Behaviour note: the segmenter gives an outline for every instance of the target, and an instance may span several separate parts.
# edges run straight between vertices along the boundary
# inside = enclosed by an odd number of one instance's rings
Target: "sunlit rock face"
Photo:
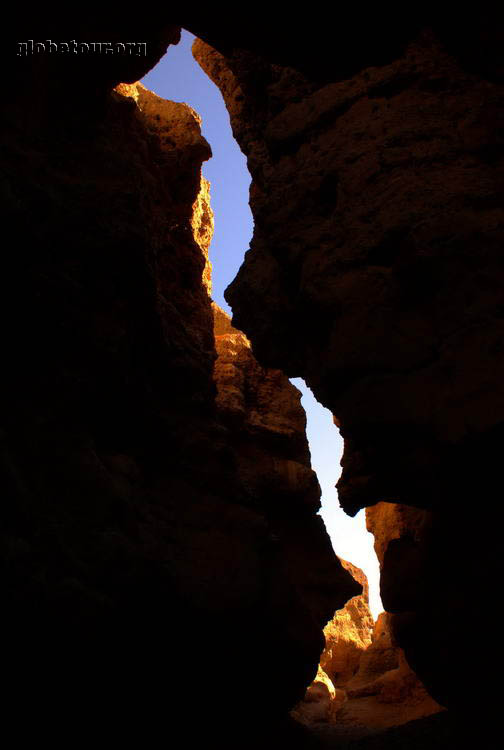
[[[350,688],[355,690],[362,686],[373,684],[385,673],[395,669],[399,666],[398,650],[393,643],[390,628],[390,615],[384,611],[378,617],[371,632],[370,642],[359,662],[358,668],[349,681]]]
[[[363,653],[371,643],[374,623],[369,607],[369,597],[368,582],[364,572],[347,561],[341,560],[342,564],[362,587],[362,593],[348,601],[343,609],[337,610],[331,620],[324,629],[325,641],[325,647],[320,659],[320,665],[330,678],[335,686],[345,685],[357,672]]]
[[[361,660],[372,640],[374,622],[369,607],[369,593],[367,577],[361,570],[349,562],[340,558],[340,564],[346,569],[361,588],[361,592],[349,600],[344,607],[336,611],[324,628],[325,645],[320,657],[320,662],[316,676],[307,689],[301,701],[295,707],[291,715],[298,721],[309,726],[320,723],[333,723],[338,721],[336,717],[347,699],[346,686],[358,671]]]
[[[202,25],[200,35],[218,49],[197,41],[193,54],[224,94],[235,135],[247,157],[252,176],[251,201],[255,224],[254,237],[240,272],[227,291],[236,324],[248,335],[260,363],[306,379],[318,399],[336,415],[345,443],[342,477],[338,486],[341,504],[350,513],[384,500],[427,509],[432,513],[422,544],[406,537],[390,546],[383,568],[389,611],[396,613],[394,629],[410,663],[440,703],[454,706],[467,704],[467,668],[476,682],[482,665],[463,666],[458,656],[464,649],[464,632],[450,628],[450,622],[463,622],[475,596],[491,597],[493,582],[480,571],[492,569],[500,518],[488,524],[477,499],[484,498],[485,513],[500,513],[494,487],[501,485],[499,451],[504,425],[502,288],[504,279],[501,251],[504,238],[504,190],[502,26],[500,12],[477,12],[454,19],[418,10],[411,23],[388,28],[383,38],[345,68],[337,48],[329,62],[305,28],[299,35],[278,34],[277,52],[272,51],[275,29],[268,28],[254,45],[253,32],[226,36],[226,29]],[[370,19],[361,18],[358,32],[349,24],[348,39],[358,38]],[[393,36],[388,56],[381,53]],[[410,573],[422,570],[421,583]],[[472,561],[467,562],[469,539]]]
[[[385,612],[380,614],[374,626],[371,643],[361,658],[358,671],[347,684],[346,688],[349,701],[358,701],[363,698],[373,697],[368,706],[370,722],[376,721],[377,725],[396,725],[436,713],[443,709],[430,696],[424,686],[409,666],[402,650],[396,644],[391,629],[391,615]],[[360,704],[353,703],[347,714]],[[382,704],[382,711],[375,709],[377,704]]]
[[[324,630],[326,642],[316,677],[292,712],[293,718],[312,729],[333,732],[333,738],[348,735],[356,738],[437,713],[443,709],[431,697],[424,686],[407,663],[402,649],[397,646],[391,630],[392,615],[384,612],[373,622],[367,603],[367,580],[361,570],[343,560],[343,564],[363,587],[363,593],[347,602],[345,608],[337,611]]]
[[[141,747],[172,732],[165,727],[175,718],[195,747],[202,734],[222,738],[251,715],[254,727],[287,713],[316,673],[324,622],[360,588],[336,560],[317,512],[319,488],[309,460],[300,394],[281,373],[260,367],[242,333],[214,330],[208,257],[212,220],[207,183],[201,179],[201,163],[211,155],[196,113],[186,105],[164,101],[130,79],[131,66],[115,79],[105,65],[102,78],[62,96],[71,77],[67,64],[54,59],[49,70],[25,64],[20,80],[31,83],[19,89],[4,124],[5,151],[2,160],[3,229],[16,243],[4,256],[2,274],[2,430],[1,434],[3,633],[2,669],[11,701],[5,711],[19,726],[48,727],[55,738],[60,730],[113,732],[113,737],[136,736]],[[282,670],[282,685],[269,680],[273,663]],[[149,57],[137,71],[142,76],[153,62]]]
[[[338,598],[343,602],[360,592],[363,583],[347,572],[348,565],[339,561],[334,554],[321,518],[316,514],[320,507],[320,490],[316,476],[311,467],[305,432],[306,417],[300,401],[301,395],[281,371],[261,367],[255,358],[245,335],[231,326],[230,317],[213,303],[217,358],[214,375],[217,388],[217,411],[228,430],[237,479],[242,490],[242,502],[267,523],[271,536],[273,554],[270,565],[274,562],[270,584],[272,588],[271,614],[277,651],[273,655],[275,667],[284,677],[288,699],[292,705],[300,698],[314,674],[324,642],[322,628],[334,611],[333,601]],[[276,681],[261,686],[262,700],[272,704],[279,691]],[[269,689],[274,694],[268,698]]]
[[[345,691],[339,688],[335,688],[334,684],[319,664],[315,678],[307,689],[303,698],[294,708],[291,713],[292,716],[296,721],[309,727],[320,724],[328,724],[333,722],[338,711],[347,699]]]

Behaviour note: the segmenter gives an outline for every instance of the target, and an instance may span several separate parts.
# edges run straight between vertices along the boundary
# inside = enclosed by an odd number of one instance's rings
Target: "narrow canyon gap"
[[[2,284],[2,366],[0,453],[2,512],[3,668],[8,691],[5,715],[21,733],[74,738],[78,732],[141,740],[170,735],[167,715],[186,727],[194,747],[205,737],[233,747],[246,726],[245,745],[287,736],[287,714],[316,674],[324,623],[362,588],[334,558],[318,514],[318,487],[309,463],[303,411],[288,378],[302,377],[337,420],[346,445],[338,494],[348,514],[366,508],[382,565],[381,590],[392,633],[433,698],[450,708],[463,735],[474,730],[480,747],[492,747],[488,699],[472,686],[492,683],[493,658],[463,658],[472,635],[468,615],[481,602],[493,602],[500,545],[500,458],[504,421],[502,318],[504,194],[502,12],[485,8],[454,14],[419,6],[401,11],[342,9],[337,26],[322,25],[315,16],[230,21],[189,10],[174,17],[93,17],[77,22],[64,15],[18,13],[4,26],[1,181],[4,242]],[[137,83],[179,38],[181,25],[199,37],[198,60],[224,93],[234,132],[250,168],[254,237],[242,267],[227,293],[236,327],[210,303],[205,246],[212,218],[200,172],[211,151],[190,108],[160,100]],[[147,55],[18,54],[20,40],[76,39],[107,43],[145,39]],[[202,695],[194,723],[194,683]],[[235,675],[242,658],[247,679]],[[445,716],[434,716],[439,735]]]
[[[440,702],[456,709],[468,704],[466,666],[460,659],[466,629],[450,629],[450,622],[464,622],[475,596],[491,596],[492,578],[480,572],[491,569],[499,544],[496,530],[475,507],[483,495],[497,514],[494,487],[500,485],[497,455],[503,427],[502,361],[503,118],[502,11],[454,15],[425,8],[403,15],[375,9],[357,20],[357,11],[345,10],[333,38],[319,28],[312,42],[306,41],[316,28],[307,21],[304,46],[296,47],[296,21],[268,29],[251,24],[235,47],[232,35],[207,18],[188,27],[213,47],[201,43],[197,57],[225,95],[236,137],[247,156],[253,179],[251,194],[255,228],[251,250],[226,296],[233,308],[234,321],[251,339],[259,361],[305,379],[315,395],[337,418],[345,443],[342,476],[338,484],[341,502],[349,514],[384,501],[426,511],[400,538],[389,540],[381,568],[385,608],[393,614],[393,631],[412,666]],[[479,562],[473,565],[467,558],[468,547]]]
[[[188,726],[193,744],[210,734],[226,746],[247,726],[246,745],[265,732],[274,733],[292,725],[287,714],[316,674],[325,624],[361,587],[335,557],[318,512],[320,490],[311,466],[299,393],[280,371],[262,367],[253,356],[248,341],[211,302],[207,251],[213,219],[201,167],[212,151],[201,133],[199,117],[190,107],[161,99],[136,82],[179,37],[179,28],[115,24],[112,39],[122,40],[144,31],[149,55],[146,61],[127,57],[17,57],[16,35],[9,42],[14,68],[3,126],[2,184],[6,227],[17,237],[18,252],[5,256],[2,291],[5,364],[2,373],[3,588],[5,600],[3,665],[10,688],[7,716],[20,729],[61,739],[76,730],[148,741],[167,734],[167,715]],[[36,36],[68,38],[75,26],[41,24]],[[237,690],[229,687],[245,643],[247,677]],[[191,696],[196,678],[204,696],[194,725]],[[284,677],[281,684],[264,679],[274,665]],[[111,29],[93,32],[106,42]]]
[[[183,30],[178,46],[172,48],[141,82],[164,99],[189,103],[202,118],[202,132],[212,148],[212,158],[203,163],[202,173],[210,182],[211,204],[214,215],[214,233],[209,252],[212,269],[212,297],[223,310],[232,313],[224,297],[224,290],[235,278],[251,239],[253,228],[252,216],[248,205],[250,178],[245,159],[233,137],[229,122],[229,116],[220,92],[194,60],[191,49],[195,36]],[[342,441],[328,411],[315,401],[312,394],[300,378],[293,383],[303,394],[303,403],[307,416],[307,431],[309,440],[312,466],[318,475],[322,490],[322,516],[336,554],[351,561],[364,571],[369,581],[371,607],[375,620],[383,609],[379,593],[379,572],[378,561],[373,548],[373,537],[366,532],[364,510],[353,520],[339,508],[335,484],[339,477]]]

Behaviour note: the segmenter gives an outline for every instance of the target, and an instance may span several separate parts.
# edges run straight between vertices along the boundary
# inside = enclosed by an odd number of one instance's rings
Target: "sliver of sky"
[[[211,182],[211,203],[215,217],[215,231],[210,250],[210,257],[212,264],[213,298],[227,313],[231,311],[223,296],[223,292],[236,275],[250,242],[253,229],[253,222],[248,202],[250,178],[245,159],[232,135],[229,118],[221,93],[192,57],[191,48],[195,36],[183,30],[180,44],[169,47],[166,55],[141,81],[146,87],[165,99],[189,104],[202,117],[202,132],[212,148],[213,158],[203,164],[203,174]],[[364,510],[353,519],[346,515],[339,506],[335,485],[341,470],[339,465],[343,447],[343,442],[328,410],[319,404],[301,379],[292,380],[303,395],[302,400],[307,416],[307,431],[313,467],[317,473],[322,490],[322,508],[321,513],[336,554],[364,570],[369,580],[371,610],[375,619],[383,609],[379,596],[379,575],[378,562],[373,549],[373,536],[366,531]]]
[[[142,80],[143,85],[163,98],[189,104],[202,117],[202,133],[212,148],[213,157],[203,164],[203,174],[211,184],[211,203],[215,218],[215,229],[210,251],[212,265],[213,299],[227,312],[232,313],[222,294],[236,275],[243,260],[244,253],[248,249],[253,229],[253,221],[249,206],[249,189],[251,178],[246,165],[246,160],[233,137],[227,111],[220,91],[192,57],[191,47],[195,36],[184,30],[179,45],[169,47],[166,55]]]
[[[363,570],[368,579],[369,587],[370,608],[375,620],[383,610],[379,592],[379,565],[374,549],[374,536],[366,530],[365,511],[361,510],[354,518],[349,517],[339,506],[335,485],[341,473],[340,463],[343,450],[343,442],[338,429],[334,424],[331,412],[318,402],[311,391],[301,379],[292,379],[293,384],[302,392],[302,403],[307,415],[307,432],[313,467],[317,474],[322,492],[320,515],[323,519],[335,552],[338,556],[350,562]]]

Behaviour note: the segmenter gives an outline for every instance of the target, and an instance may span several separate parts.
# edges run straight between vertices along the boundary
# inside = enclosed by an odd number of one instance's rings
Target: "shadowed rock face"
[[[317,511],[320,490],[310,464],[300,395],[281,372],[262,369],[240,332],[214,337],[208,258],[212,221],[207,182],[201,180],[201,164],[212,152],[200,132],[200,120],[189,106],[164,101],[138,84],[111,85],[131,77],[130,65],[115,79],[107,66],[91,87],[62,95],[72,76],[63,61],[52,61],[48,75],[23,64],[18,80],[31,82],[17,91],[2,126],[6,150],[2,160],[3,229],[13,240],[12,252],[4,252],[2,275],[2,420],[0,449],[2,501],[2,666],[11,701],[5,711],[24,726],[50,729],[52,737],[67,729],[129,735],[148,743],[174,719],[187,729],[189,746],[204,734],[223,738],[250,714],[258,727],[287,713],[316,672],[325,621],[359,589],[335,557]],[[285,676],[283,687],[267,680],[274,662]],[[28,116],[35,89],[34,118]]]
[[[410,668],[401,649],[396,646],[391,629],[393,616],[383,611],[374,624],[368,605],[367,579],[361,570],[342,560],[344,566],[363,587],[363,593],[351,599],[343,609],[337,611],[324,629],[326,642],[316,677],[292,712],[293,717],[316,732],[325,732],[336,743],[338,738],[362,736],[439,712],[441,708],[429,695],[417,676]],[[399,527],[396,522],[394,532]],[[387,505],[381,502],[378,507]]]
[[[2,442],[4,647],[3,659],[14,705],[55,727],[86,709],[93,723],[99,714],[110,725],[123,710],[131,723],[149,707],[155,717],[164,698],[153,690],[153,673],[181,672],[195,633],[190,632],[198,611],[218,605],[208,584],[206,592],[193,573],[205,555],[199,538],[219,502],[208,488],[222,449],[212,415],[214,351],[210,300],[202,282],[205,258],[191,231],[192,206],[199,192],[201,163],[211,152],[189,107],[173,104],[170,114],[183,125],[172,128],[162,100],[142,89],[109,93],[105,116],[75,127],[75,111],[67,112],[64,98],[53,112],[54,132],[12,126],[4,135],[9,148],[2,164],[4,222],[16,245],[16,251],[4,256],[2,280],[4,363],[2,370]],[[224,536],[243,521],[231,510]],[[259,530],[245,532],[251,546]],[[194,482],[194,464],[201,466],[198,481]],[[198,507],[201,527],[193,521]]]
[[[480,511],[479,498],[485,498],[485,513],[501,512],[492,499],[500,483],[499,450],[504,426],[502,276],[504,165],[501,18],[483,11],[450,24],[442,17],[417,17],[418,25],[403,25],[396,39],[404,46],[387,60],[375,49],[345,74],[338,53],[323,77],[315,74],[317,52],[308,68],[301,64],[290,37],[279,43],[283,55],[270,53],[267,42],[233,39],[205,30],[220,52],[198,41],[193,54],[224,94],[236,138],[246,154],[253,179],[250,195],[256,230],[243,265],[227,292],[236,325],[246,332],[261,363],[305,379],[319,400],[335,414],[345,441],[342,476],[338,486],[341,504],[350,513],[384,500],[427,509],[433,513],[419,554],[417,541],[405,538],[390,545],[384,564],[388,610],[396,613],[394,629],[410,663],[441,704],[464,705],[467,674],[459,659],[465,636],[461,630],[453,631],[449,622],[462,622],[475,597],[492,596],[492,579],[481,571],[492,569],[499,524]],[[469,545],[477,565],[466,560]],[[478,663],[471,678],[480,680]]]
[[[13,7],[0,33],[0,59],[6,72],[3,105],[3,119],[17,129],[24,129],[28,132],[50,133],[54,139],[58,133],[63,139],[79,132],[84,138],[91,124],[99,128],[105,114],[110,90],[119,83],[132,83],[143,77],[163,56],[171,44],[177,44],[180,38],[180,26],[171,22],[161,23],[148,14],[148,6],[144,6],[145,18],[122,16],[114,10],[102,8],[100,23],[92,12],[82,13],[77,21],[74,11],[57,12],[46,7],[41,10],[34,8],[28,17],[24,9]],[[45,48],[45,53],[31,53],[32,45],[28,43],[25,55],[22,43],[33,41],[33,50]]]
[[[395,644],[390,627],[391,615],[384,612],[380,614],[374,626],[371,644],[363,654],[356,674],[345,687],[348,700],[341,710],[335,717],[335,721],[343,723],[361,722],[366,726],[377,729],[389,726],[397,726],[413,720],[439,712],[443,709],[431,698],[417,676],[410,668],[401,649]]]
[[[468,537],[467,521],[460,522],[456,516],[451,519],[441,513],[393,503],[381,502],[366,510],[367,529],[375,536],[375,548],[380,564],[380,592],[384,607],[389,613],[387,626],[396,641],[407,644],[406,654],[409,664],[422,675],[425,670],[427,685],[431,691],[442,690],[442,695],[449,695],[454,689],[451,684],[454,674],[461,678],[459,662],[453,651],[460,642],[456,628],[435,626],[448,614],[460,612],[460,608],[476,588],[477,571],[472,568],[464,572],[464,581],[460,581],[460,564],[457,554],[457,541]],[[439,567],[440,563],[444,566],[442,576]],[[487,532],[487,539],[491,538],[491,532]]]
[[[256,226],[251,249],[228,294],[238,324],[251,334],[259,356],[273,366],[281,366],[291,375],[302,375],[339,420],[346,447],[339,490],[344,507],[351,513],[380,499],[393,499],[409,484],[409,497],[420,504],[437,502],[448,489],[432,482],[453,446],[491,429],[500,418],[491,405],[504,402],[499,377],[490,374],[501,361],[498,343],[502,335],[500,304],[501,189],[503,184],[500,86],[466,73],[432,33],[424,32],[411,41],[404,56],[391,64],[365,70],[350,79],[320,87],[293,70],[270,65],[261,100],[249,82],[254,61],[250,53],[236,53],[223,75],[223,58],[198,43],[194,52],[209,74],[222,84],[238,140],[247,154],[254,180],[251,197]]]
[[[42,21],[21,19],[2,48],[6,74],[2,119],[2,202],[5,245],[2,273],[2,427],[1,431],[4,670],[12,702],[5,712],[36,725],[96,725],[100,716],[120,734],[141,726],[145,735],[164,724],[168,713],[192,721],[195,674],[205,697],[198,704],[199,732],[221,732],[223,702],[227,720],[282,714],[315,674],[323,610],[340,606],[357,591],[336,565],[314,515],[316,500],[304,440],[294,428],[292,443],[281,432],[301,420],[278,372],[304,376],[320,400],[337,415],[346,442],[341,498],[349,512],[385,499],[431,509],[433,515],[422,542],[408,537],[388,545],[385,561],[395,630],[410,663],[440,702],[458,705],[467,699],[467,683],[485,681],[488,662],[461,663],[467,635],[447,624],[463,621],[473,602],[494,596],[493,564],[499,518],[489,530],[479,506],[493,511],[502,432],[502,136],[502,24],[480,12],[453,23],[416,14],[395,32],[388,17],[345,15],[338,27],[338,54],[311,34],[312,26],[293,20],[287,32],[258,18],[243,29],[202,23],[200,34],[227,56],[202,49],[198,57],[224,90],[238,140],[249,159],[256,230],[252,249],[230,293],[237,321],[255,348],[235,349],[251,378],[245,400],[231,374],[230,403],[218,395],[213,376],[216,357],[204,241],[208,222],[199,196],[201,162],[211,154],[193,113],[182,105],[167,107],[140,89],[111,92],[112,86],[140,78],[178,37],[178,22],[196,30],[196,13],[159,23],[125,19],[52,22],[45,9]],[[19,39],[80,38],[148,40],[147,59],[14,58]],[[268,391],[291,405],[288,423],[263,408]],[[423,586],[397,586],[397,570],[422,572]],[[246,643],[247,680],[228,677]],[[266,681],[280,653],[285,689]],[[292,517],[282,525],[276,508],[292,509]]]
[[[358,671],[360,663],[371,643],[374,623],[369,607],[369,591],[367,579],[363,571],[347,561],[340,558],[340,562],[362,588],[362,592],[348,601],[344,607],[336,611],[324,628],[325,645],[320,657],[320,662],[315,678],[308,688],[302,700],[296,705],[291,714],[296,720],[309,727],[321,724],[339,723],[339,713],[347,699],[346,686]],[[354,723],[353,728],[359,725]]]
[[[313,677],[325,641],[321,629],[333,615],[335,599],[344,594],[345,600],[360,592],[362,581],[355,580],[334,554],[321,518],[315,514],[320,508],[320,490],[316,476],[311,467],[305,433],[306,417],[300,402],[301,395],[281,371],[262,368],[254,357],[248,339],[231,325],[230,318],[214,303],[214,326],[217,357],[214,376],[217,387],[216,410],[228,430],[237,480],[242,491],[242,503],[267,521],[272,541],[271,573],[272,601],[272,624],[274,628],[276,652],[269,652],[275,667],[285,678],[285,690],[291,705],[298,700]],[[277,683],[273,681],[262,686],[267,705],[274,702],[274,696],[268,697],[268,690],[278,691]]]

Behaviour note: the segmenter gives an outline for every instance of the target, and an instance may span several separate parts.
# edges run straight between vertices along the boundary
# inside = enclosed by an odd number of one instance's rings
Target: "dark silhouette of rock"
[[[230,736],[246,714],[270,723],[286,713],[314,676],[321,645],[322,613],[341,605],[357,591],[335,562],[315,514],[316,494],[302,431],[285,438],[296,410],[283,385],[286,376],[303,376],[319,400],[335,414],[346,443],[339,497],[348,513],[385,501],[428,511],[425,525],[388,541],[382,564],[382,587],[394,634],[412,668],[439,703],[464,709],[482,699],[466,686],[490,681],[492,659],[460,660],[467,646],[466,614],[477,602],[493,600],[501,514],[498,496],[504,416],[502,364],[503,118],[502,11],[496,7],[451,11],[421,6],[400,11],[342,9],[338,24],[320,24],[320,17],[223,19],[190,10],[163,14],[145,6],[142,19],[105,12],[77,20],[67,12],[15,10],[3,26],[2,197],[4,244],[2,275],[2,439],[3,667],[9,698],[4,714],[22,727],[95,729],[103,721],[110,732],[149,741],[171,712],[183,723],[194,716],[191,701],[196,673],[205,697],[193,735],[221,736],[223,695]],[[209,225],[201,198],[201,162],[211,154],[190,108],[166,106],[140,89],[112,88],[141,78],[178,38],[180,25],[194,30],[219,53],[199,42],[196,55],[224,93],[236,137],[249,161],[255,229],[251,250],[228,294],[236,324],[252,344],[238,355],[250,364],[251,412],[232,378],[229,399],[218,397],[213,375],[216,357],[204,240]],[[19,41],[56,39],[145,40],[148,54],[138,57],[18,56]],[[247,679],[230,686],[229,672],[247,643]],[[268,392],[278,395],[290,416],[263,406]],[[264,678],[281,658],[282,688]]]
[[[338,736],[361,737],[428,716],[443,710],[431,697],[406,660],[402,649],[397,646],[391,630],[392,615],[382,612],[374,624],[368,607],[367,580],[362,571],[346,561],[341,561],[363,587],[363,594],[352,598],[343,609],[337,611],[324,630],[326,642],[317,674],[304,696],[291,713],[295,719],[317,733],[323,731],[335,741]]]
[[[251,339],[257,359],[265,366],[281,368],[288,376],[304,377],[318,400],[334,413],[345,441],[342,476],[338,485],[341,504],[349,514],[382,501],[417,507],[432,514],[420,540],[406,537],[391,541],[382,568],[382,586],[396,637],[411,666],[440,704],[468,708],[467,680],[481,681],[480,664],[468,668],[460,659],[466,636],[463,628],[454,630],[449,623],[462,622],[475,601],[492,597],[494,559],[501,513],[494,489],[501,484],[499,451],[504,423],[502,290],[504,275],[501,253],[504,225],[502,10],[493,9],[455,15],[425,7],[413,10],[410,22],[387,25],[387,17],[364,16],[346,28],[348,36],[341,49],[323,45],[329,28],[310,40],[310,23],[303,27],[303,44],[287,31],[274,46],[275,26],[254,42],[253,29],[231,38],[226,29],[202,24],[200,35],[216,48],[198,40],[193,54],[223,92],[236,138],[247,157],[252,178],[251,203],[255,224],[253,240],[240,271],[226,293],[236,324]],[[366,39],[374,22],[377,40],[362,55],[357,37]],[[353,43],[359,52],[344,66],[345,52]]]
[[[245,343],[239,366],[247,389],[242,414],[238,419],[224,397],[218,362],[230,352],[221,336],[219,360],[215,348],[207,250],[212,228],[207,183],[201,179],[201,163],[211,155],[196,113],[189,106],[165,101],[138,84],[122,83],[112,90],[111,68],[91,65],[86,88],[77,70],[54,58],[48,68],[25,65],[16,80],[31,83],[16,90],[3,126],[2,182],[4,231],[14,243],[2,260],[2,428],[1,437],[3,633],[2,668],[8,692],[4,715],[21,729],[58,739],[86,734],[147,744],[172,731],[166,723],[194,721],[193,689],[196,679],[205,698],[198,702],[198,724],[190,729],[191,743],[208,734],[225,740],[251,714],[258,732],[281,722],[316,672],[325,621],[359,588],[336,559],[317,511],[320,491],[310,464],[300,395],[282,373],[263,370]],[[282,689],[264,679],[275,661],[286,677]],[[247,649],[247,679],[231,686],[229,675],[241,670]],[[133,70],[129,61],[119,78],[127,81]],[[222,727],[222,702],[228,715]]]

